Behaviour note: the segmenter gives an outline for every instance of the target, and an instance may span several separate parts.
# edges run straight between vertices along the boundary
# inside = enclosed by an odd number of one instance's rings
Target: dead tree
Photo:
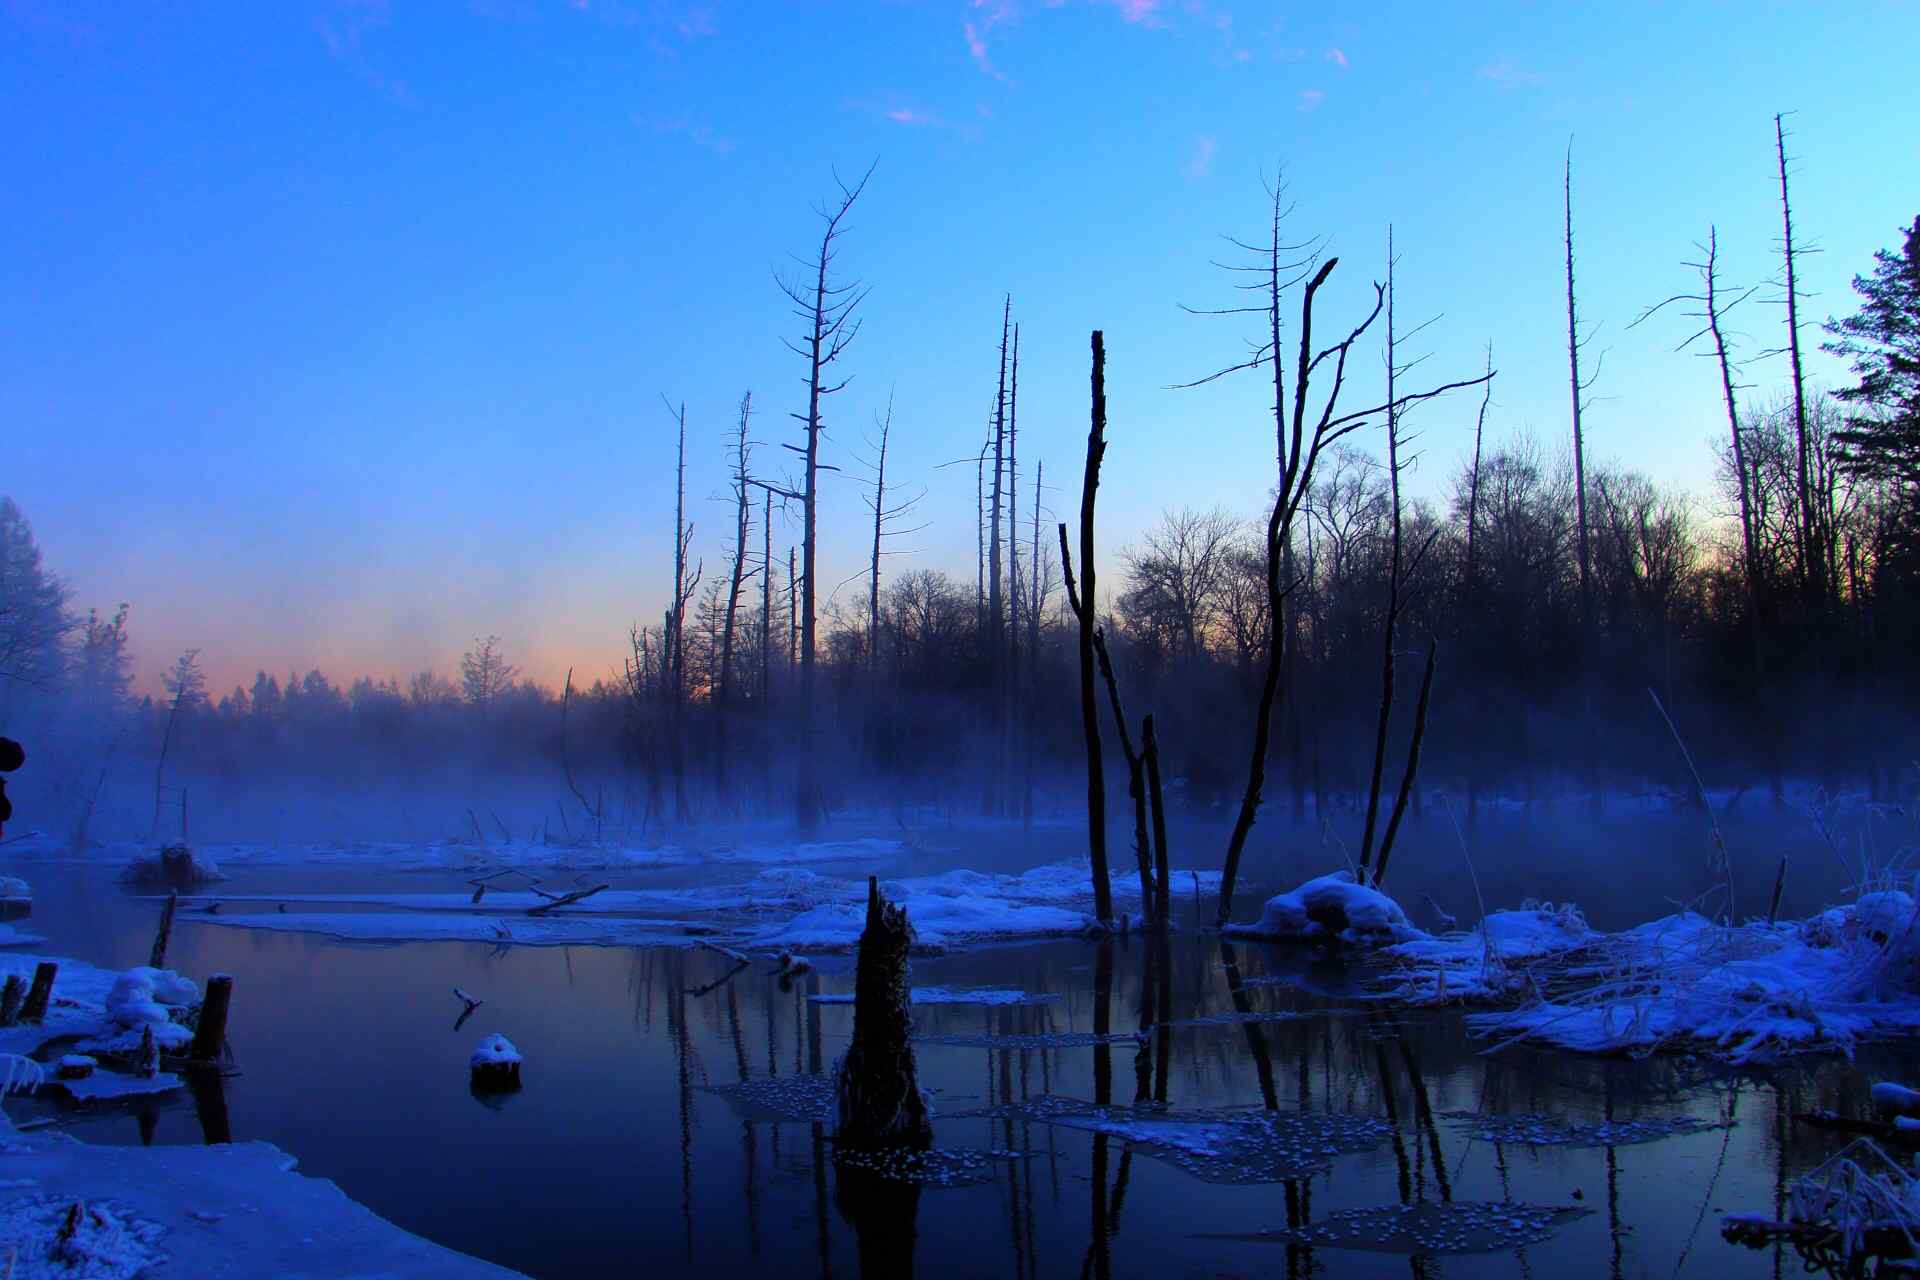
[[[722,745],[720,756],[725,759],[724,738],[725,714],[731,704],[735,625],[743,581],[755,571],[746,569],[747,545],[751,522],[749,462],[750,446],[748,436],[752,407],[751,391],[743,394],[733,448],[735,466],[731,480],[736,519],[730,578],[725,609],[718,680],[715,701],[720,716]]]
[[[771,623],[773,563],[771,559],[771,510],[772,494],[770,490],[764,494],[762,552],[760,569],[762,580],[760,628],[760,656],[759,693],[763,708],[771,701]]]
[[[1247,779],[1226,852],[1217,918],[1222,924],[1230,919],[1234,886],[1246,842],[1262,801],[1275,704],[1281,697],[1287,658],[1285,604],[1298,582],[1282,575],[1289,559],[1293,527],[1324,450],[1387,411],[1386,403],[1343,414],[1339,409],[1349,354],[1384,309],[1384,287],[1376,282],[1373,307],[1342,339],[1322,349],[1313,347],[1314,305],[1339,259],[1291,258],[1310,246],[1285,244],[1280,235],[1286,211],[1283,186],[1271,187],[1271,235],[1266,244],[1232,243],[1255,256],[1255,263],[1228,268],[1257,277],[1253,289],[1266,295],[1261,303],[1194,313],[1213,315],[1259,315],[1265,322],[1262,338],[1244,359],[1184,386],[1198,386],[1243,370],[1270,369],[1274,391],[1273,409],[1280,476],[1265,532],[1266,643],[1265,666],[1255,716]],[[1284,385],[1284,357],[1281,342],[1281,305],[1285,290],[1304,280],[1290,400]],[[1394,397],[1395,413],[1458,388],[1486,383],[1490,375]],[[1312,376],[1324,368],[1330,383],[1316,412],[1310,412]]]
[[[685,705],[687,691],[684,638],[686,609],[696,590],[702,571],[697,565],[689,576],[687,562],[694,528],[685,520],[685,402],[676,408],[662,396],[678,428],[673,600],[665,616],[663,666],[669,735],[669,761],[673,776],[676,824],[685,825],[690,819],[685,766]]]
[[[1437,643],[1430,641],[1423,678],[1416,705],[1415,720],[1411,736],[1407,761],[1390,819],[1383,837],[1371,879],[1376,886],[1382,883],[1398,830],[1416,782],[1422,744],[1426,727],[1432,685],[1436,667]]]
[[[1006,648],[1007,670],[1001,693],[1003,725],[998,748],[1001,758],[1000,789],[1003,805],[1006,792],[1008,763],[1011,759],[1015,719],[1013,712],[1020,692],[1022,601],[1018,524],[1017,411],[1019,356],[1019,327],[1016,323],[1013,333],[1007,412],[1007,482],[1006,486],[1008,569],[1008,623]]]
[[[1788,342],[1785,352],[1790,358],[1795,421],[1796,453],[1796,483],[1799,512],[1797,528],[1801,565],[1801,584],[1807,606],[1823,613],[1826,601],[1823,581],[1817,582],[1815,575],[1826,560],[1820,541],[1822,534],[1815,517],[1810,468],[1810,450],[1797,310],[1797,258],[1807,251],[1795,247],[1789,195],[1787,159],[1784,148],[1783,114],[1776,114],[1776,142],[1783,223],[1784,299],[1787,314]]]
[[[1152,920],[1154,900],[1151,875],[1145,760],[1133,746],[1111,658],[1101,629],[1095,629],[1093,641],[1128,772],[1128,788],[1134,811],[1136,857],[1140,882],[1143,917]]]
[[[1591,647],[1593,632],[1590,543],[1585,484],[1583,419],[1584,397],[1593,380],[1582,381],[1579,356],[1585,341],[1579,336],[1575,286],[1575,261],[1571,199],[1571,138],[1567,147],[1564,175],[1564,239],[1567,325],[1574,463],[1583,673]]]
[[[1491,397],[1492,345],[1490,339],[1486,348],[1485,370],[1489,376],[1476,422],[1473,457],[1469,480],[1469,493],[1464,575],[1468,589],[1473,589],[1477,582],[1476,540],[1483,447],[1483,432]]]
[[[926,527],[922,525],[907,529],[893,528],[894,523],[914,510],[925,495],[925,489],[889,506],[891,496],[901,491],[904,486],[887,483],[886,468],[894,406],[894,395],[890,389],[886,412],[877,421],[880,431],[877,443],[868,441],[876,449],[873,462],[874,486],[871,496],[866,499],[873,513],[873,534],[868,572],[868,593],[867,662],[869,673],[877,678],[879,671],[880,610],[879,606],[881,567],[886,539],[918,532]]]
[[[1704,336],[1712,339],[1711,355],[1717,362],[1724,406],[1727,414],[1734,471],[1737,485],[1742,546],[1742,573],[1747,590],[1750,627],[1758,627],[1759,619],[1752,481],[1746,458],[1744,434],[1737,411],[1736,391],[1745,385],[1736,383],[1722,318],[1756,291],[1756,286],[1745,289],[1729,303],[1720,297],[1717,264],[1717,228],[1710,227],[1708,243],[1694,245],[1704,255],[1701,261],[1683,263],[1699,272],[1702,292],[1697,294],[1676,294],[1646,309],[1632,322],[1635,327],[1674,302],[1694,303],[1700,309],[1684,313],[1704,323],[1674,348],[1678,351],[1687,349]]]
[[[1095,687],[1096,577],[1094,562],[1094,517],[1100,469],[1105,450],[1106,402],[1104,380],[1104,334],[1096,329],[1091,335],[1091,412],[1081,500],[1079,537],[1082,579],[1076,588],[1065,522],[1058,525],[1068,603],[1078,623],[1079,684],[1082,726],[1086,755],[1089,846],[1096,917],[1105,925],[1113,918],[1107,858],[1104,772]]]
[[[603,838],[602,824],[603,808],[590,802],[576,782],[570,762],[568,725],[571,695],[571,667],[566,674],[563,690],[560,743],[563,775],[569,789],[588,817],[594,821],[596,844]]]
[[[1382,629],[1382,688],[1364,834],[1358,864],[1359,877],[1378,879],[1378,871],[1372,871],[1376,825],[1395,688],[1397,627],[1407,601],[1406,585],[1435,543],[1437,529],[1414,554],[1409,565],[1403,562],[1403,515],[1401,475],[1406,464],[1402,458],[1402,411],[1395,396],[1399,376],[1412,366],[1399,363],[1394,278],[1396,263],[1390,226],[1388,237],[1385,368],[1387,395],[1385,408],[1390,502],[1390,544],[1388,598]],[[1414,763],[1402,780],[1398,801],[1380,849],[1379,866],[1383,866],[1408,795]],[[1421,720],[1411,758],[1416,764]]]
[[[803,832],[817,827],[822,809],[816,736],[817,542],[818,491],[824,400],[847,387],[850,377],[833,381],[830,367],[840,359],[861,329],[855,314],[869,290],[857,282],[835,283],[832,272],[846,218],[872,175],[872,167],[851,187],[836,177],[839,197],[814,209],[824,224],[815,258],[804,263],[809,279],[778,282],[806,328],[802,338],[786,345],[807,362],[808,405],[805,414],[792,414],[804,427],[804,446],[785,446],[804,457],[802,492],[802,611],[800,619],[800,739],[796,817]]]
[[[856,963],[853,1034],[849,1048],[837,1068],[837,1141],[843,1149],[924,1148],[932,1141],[931,1123],[918,1084],[912,1037],[909,953],[913,934],[904,909],[883,899],[875,877],[870,877],[866,922],[859,943]]]
[[[1038,721],[1040,617],[1051,588],[1051,569],[1042,561],[1041,524],[1041,495],[1044,467],[1042,462],[1036,465],[1032,541],[1030,564],[1030,595],[1027,608],[1028,643],[1030,683],[1025,700],[1025,737],[1023,769],[1022,817],[1024,823],[1031,823],[1034,809],[1034,767]]]
[[[199,648],[186,650],[163,679],[165,688],[172,695],[156,767],[154,813],[148,840],[158,839],[164,793],[164,770],[179,715],[183,708],[190,709],[204,696],[205,678],[197,663]],[[182,799],[182,839],[185,839],[184,798]]]
[[[1003,320],[995,410],[992,425],[992,476],[989,488],[989,529],[987,559],[988,595],[987,663],[990,706],[988,722],[994,737],[993,779],[990,788],[990,811],[998,812],[1004,763],[1000,733],[1006,701],[1005,647],[1006,643],[1001,525],[1004,500],[1007,388],[1011,300],[1009,295],[1003,303]]]

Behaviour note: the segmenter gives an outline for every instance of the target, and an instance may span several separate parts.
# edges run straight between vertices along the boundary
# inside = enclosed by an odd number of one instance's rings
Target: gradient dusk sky
[[[1298,234],[1324,234],[1340,258],[1323,324],[1354,315],[1396,229],[1402,321],[1443,317],[1417,340],[1433,381],[1477,374],[1489,338],[1500,372],[1489,430],[1559,445],[1567,426],[1560,166],[1571,135],[1583,311],[1607,353],[1588,423],[1590,450],[1694,491],[1715,516],[1710,440],[1723,429],[1713,365],[1671,350],[1690,330],[1678,314],[1627,329],[1641,308],[1692,283],[1681,263],[1717,223],[1727,282],[1756,283],[1778,269],[1772,113],[1788,110],[1796,212],[1812,320],[1854,309],[1848,282],[1920,212],[1920,5],[1281,5],[1219,0],[966,0],[696,5],[642,0],[165,4],[0,0],[0,114],[7,122],[0,218],[0,477],[81,608],[128,602],[142,688],[180,649],[199,646],[217,692],[264,669],[383,675],[456,668],[460,652],[489,632],[535,677],[614,672],[631,622],[657,619],[670,577],[673,433],[660,396],[687,402],[696,551],[718,573],[726,540],[723,439],[742,391],[753,390],[769,463],[803,405],[802,366],[779,342],[794,326],[771,275],[818,235],[809,205],[878,158],[840,262],[873,287],[827,456],[856,475],[863,433],[895,390],[895,476],[930,488],[909,561],[973,577],[973,468],[936,465],[974,452],[992,399],[1000,300],[1010,290],[1022,328],[1022,470],[1045,459],[1053,513],[1072,518],[1086,425],[1087,331],[1107,331],[1111,425],[1101,537],[1115,552],[1167,506],[1262,508],[1273,440],[1260,379],[1167,390],[1241,356],[1247,327],[1178,310],[1232,302],[1220,234],[1261,235],[1264,177],[1284,163]],[[1436,497],[1470,445],[1476,397],[1422,408],[1418,492]],[[859,571],[865,511],[853,480],[830,478],[823,503],[823,588]],[[1781,309],[1757,298],[1736,314],[1748,354],[1784,341]],[[1749,371],[1758,396],[1784,380],[1777,359]],[[1378,381],[1374,354],[1353,403]]]

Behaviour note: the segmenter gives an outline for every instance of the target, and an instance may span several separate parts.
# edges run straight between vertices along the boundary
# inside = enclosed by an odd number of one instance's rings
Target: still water
[[[219,1132],[276,1143],[388,1219],[440,1243],[540,1277],[700,1273],[724,1276],[1502,1276],[1781,1275],[1799,1260],[1722,1243],[1721,1212],[1776,1212],[1786,1181],[1842,1145],[1791,1120],[1815,1106],[1859,1114],[1871,1080],[1899,1076],[1911,1055],[1891,1046],[1860,1057],[1732,1074],[1690,1061],[1610,1062],[1516,1049],[1486,1056],[1455,1013],[1392,1016],[1350,997],[1341,972],[1293,951],[1221,944],[1190,926],[1198,904],[1184,903],[1182,930],[1161,953],[1137,940],[998,946],[915,961],[916,986],[1009,988],[1054,998],[1013,1007],[929,1006],[917,1010],[921,1083],[934,1094],[937,1146],[966,1153],[960,1185],[901,1186],[835,1166],[826,1123],[735,1096],[737,1085],[803,1101],[849,1042],[852,1007],[808,998],[852,990],[851,961],[831,960],[789,983],[758,963],[723,982],[731,962],[707,950],[542,949],[433,942],[374,947],[186,922],[176,928],[169,963],[200,980],[219,970],[237,976],[231,1041],[243,1073],[226,1083],[223,1114],[204,1096],[74,1114],[39,1101],[9,1101],[15,1118],[45,1112],[91,1143],[198,1143]],[[1175,1153],[1042,1118],[1046,1096],[1128,1107],[1365,1117],[1376,1138],[1279,1181],[1209,1181]],[[1257,1238],[1258,1232],[1339,1222],[1346,1209],[1503,1201],[1572,1209],[1549,1241],[1493,1252],[1419,1257]],[[114,886],[106,869],[50,864],[29,868],[45,950],[117,967],[145,962],[157,909]],[[1466,1116],[1542,1116],[1572,1125],[1694,1119],[1693,1129],[1651,1141],[1589,1147],[1489,1141]],[[455,875],[362,873],[336,868],[244,870],[220,888],[235,893],[447,889]],[[501,1101],[470,1094],[465,1060],[484,1033],[505,1033],[525,1054],[524,1090]],[[486,1002],[463,1028],[455,985]]]

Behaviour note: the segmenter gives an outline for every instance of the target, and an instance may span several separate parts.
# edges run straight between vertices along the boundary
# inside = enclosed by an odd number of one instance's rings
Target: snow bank
[[[1528,988],[1531,962],[1564,956],[1598,943],[1605,936],[1592,929],[1575,906],[1527,905],[1517,910],[1491,912],[1473,930],[1415,939],[1384,948],[1386,956],[1403,963],[1384,993],[1409,1004],[1433,1004],[1464,1000],[1499,999]]]
[[[10,1193],[0,1199],[0,1255],[9,1254],[12,1280],[130,1280],[134,1277],[295,1276],[310,1280],[405,1276],[412,1280],[515,1280],[517,1273],[454,1252],[401,1230],[345,1196],[333,1182],[294,1174],[295,1159],[263,1141],[210,1146],[98,1147],[52,1133],[13,1134],[0,1117]],[[80,1217],[64,1242],[58,1238],[76,1204]]]
[[[24,879],[10,876],[0,876],[0,901],[32,901],[32,889]]]
[[[1669,1048],[1688,1048],[1743,1062],[1795,1050],[1836,1049],[1848,1053],[1861,1039],[1920,1032],[1920,936],[1912,897],[1895,891],[1865,895],[1858,903],[1830,910],[1798,924],[1725,926],[1685,912],[1596,940],[1557,976],[1586,983],[1571,994],[1537,999],[1512,1013],[1470,1017],[1470,1028],[1505,1043],[1525,1039],[1592,1053],[1648,1053]]]
[[[1268,899],[1259,920],[1251,925],[1229,925],[1221,932],[1231,936],[1278,940],[1331,941],[1367,946],[1380,946],[1428,937],[1412,925],[1399,903],[1376,889],[1356,883],[1351,872],[1341,871],[1311,880],[1289,892]]]
[[[0,947],[6,947],[43,944],[46,940],[43,936],[20,931],[10,924],[0,922]]]

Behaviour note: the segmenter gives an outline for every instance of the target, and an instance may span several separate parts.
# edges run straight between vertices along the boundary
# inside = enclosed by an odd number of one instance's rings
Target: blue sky
[[[1418,341],[1435,379],[1475,373],[1489,338],[1501,371],[1490,428],[1559,444],[1567,423],[1560,229],[1561,159],[1572,136],[1583,311],[1607,356],[1588,422],[1593,455],[1624,460],[1712,500],[1708,439],[1722,429],[1713,366],[1670,350],[1688,332],[1680,316],[1627,330],[1641,308],[1688,285],[1691,243],[1717,223],[1728,282],[1757,282],[1777,270],[1772,113],[1790,110],[1797,224],[1807,243],[1808,315],[1852,310],[1848,281],[1920,211],[1920,99],[1911,84],[1920,13],[1913,5],[1669,6],[1370,6],[1341,17],[1303,6],[1208,0],[959,0],[755,5],[583,0],[127,5],[0,0],[0,113],[9,123],[0,196],[0,478],[83,606],[130,601],[143,684],[178,650],[197,645],[222,689],[262,668],[381,674],[451,668],[475,636],[496,633],[533,675],[614,670],[629,623],[658,617],[670,571],[673,438],[660,395],[687,402],[697,553],[718,573],[725,543],[723,436],[742,391],[753,389],[768,460],[805,398],[773,272],[817,235],[809,204],[878,159],[841,263],[873,286],[847,392],[833,403],[829,458],[851,470],[890,388],[897,395],[894,474],[930,488],[912,560],[972,577],[972,469],[936,465],[974,451],[992,396],[1001,294],[1011,291],[1023,329],[1022,454],[1047,462],[1053,511],[1071,519],[1086,424],[1086,333],[1107,331],[1111,422],[1102,537],[1116,550],[1167,506],[1220,504],[1254,514],[1270,481],[1271,431],[1257,379],[1167,391],[1238,356],[1244,329],[1177,309],[1231,301],[1220,234],[1260,234],[1264,176],[1284,162],[1300,234],[1325,234],[1341,259],[1323,324],[1362,306],[1395,226],[1402,317],[1441,317]],[[1423,408],[1419,492],[1438,493],[1470,443],[1473,399]],[[823,517],[823,586],[858,571],[864,508],[851,482],[829,481]],[[1739,316],[1748,352],[1780,343],[1780,311],[1755,300]],[[1759,395],[1783,380],[1775,360],[1749,372]]]

